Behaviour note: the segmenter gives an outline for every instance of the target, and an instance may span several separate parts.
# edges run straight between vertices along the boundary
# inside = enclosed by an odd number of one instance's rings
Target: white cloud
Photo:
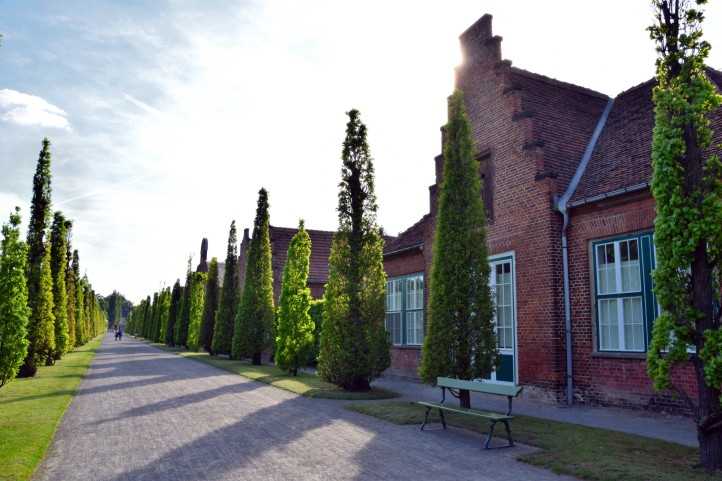
[[[24,126],[34,126],[49,127],[70,130],[70,125],[65,111],[40,97],[10,89],[0,89],[0,119],[4,121]]]

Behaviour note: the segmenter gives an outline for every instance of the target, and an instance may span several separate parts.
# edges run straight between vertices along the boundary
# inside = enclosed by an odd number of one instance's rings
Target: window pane
[[[597,246],[596,250],[598,281],[598,293],[603,294],[616,293],[617,291],[615,267],[614,242]]]
[[[620,241],[621,270],[622,286],[622,292],[639,292],[641,289],[641,273],[638,246],[636,238],[628,241]]]
[[[406,309],[416,310],[417,309],[423,309],[423,275],[420,275],[412,277],[406,279]]]
[[[386,307],[386,311],[391,312],[400,311],[402,304],[402,285],[401,280],[397,279],[392,279],[387,282]]]
[[[401,313],[392,313],[390,312],[386,314],[386,328],[389,333],[390,339],[394,345],[398,345],[402,343],[401,318]]]
[[[511,273],[511,262],[504,262],[495,265],[496,284],[492,285],[492,294],[495,299],[495,314],[494,318],[498,347],[502,349],[513,349],[513,289]]]
[[[617,305],[617,299],[603,299],[599,301],[599,320],[598,318],[599,329],[600,349],[605,350],[619,350],[619,329]]]
[[[407,342],[408,344],[419,345],[423,343],[423,310],[418,310],[416,311],[409,311],[406,316]]]
[[[644,348],[644,342],[643,338],[644,334],[643,321],[643,306],[641,297],[623,298],[622,300],[623,306],[625,350],[631,350],[642,351]]]

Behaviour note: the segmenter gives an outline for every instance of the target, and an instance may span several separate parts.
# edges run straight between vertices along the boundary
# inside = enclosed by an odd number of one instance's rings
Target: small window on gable
[[[493,174],[493,167],[491,159],[491,152],[487,150],[481,153],[477,158],[479,162],[480,176],[481,180],[482,198],[488,222],[493,222],[494,217],[493,192],[494,183]]]

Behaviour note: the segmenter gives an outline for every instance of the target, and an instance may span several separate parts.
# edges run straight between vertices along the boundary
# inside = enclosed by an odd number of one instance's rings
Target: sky
[[[98,293],[108,294],[116,288],[134,302],[184,276],[189,254],[197,265],[202,236],[209,238],[209,255],[224,259],[230,221],[235,219],[240,230],[252,226],[259,188],[269,190],[272,225],[294,227],[302,217],[308,228],[333,230],[336,226],[337,185],[340,179],[340,155],[348,109],[357,108],[368,127],[370,148],[374,157],[380,223],[390,235],[405,230],[428,211],[428,187],[434,180],[433,159],[441,150],[439,129],[446,121],[446,99],[454,87],[454,67],[462,61],[457,37],[486,12],[492,14],[494,34],[503,36],[502,55],[518,67],[614,95],[653,76],[655,49],[645,30],[653,16],[647,0],[574,1],[492,0],[396,1],[184,0],[65,1],[0,0],[0,217],[4,222],[15,205],[20,205],[27,223],[34,171],[43,136],[52,140],[52,206],[74,220],[74,246],[79,249],[81,265]],[[710,2],[705,23],[706,38],[713,44],[709,65],[722,69],[722,2]]]

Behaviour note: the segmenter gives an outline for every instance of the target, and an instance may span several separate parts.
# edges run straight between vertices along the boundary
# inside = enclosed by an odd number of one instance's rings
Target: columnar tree
[[[314,344],[314,337],[315,325],[309,312],[311,304],[311,294],[307,284],[310,265],[311,241],[309,234],[305,230],[303,221],[300,221],[298,231],[291,240],[288,250],[287,261],[283,271],[282,286],[276,323],[275,354],[275,362],[281,368],[289,371],[295,376],[299,370],[307,361]]]
[[[231,221],[225,263],[224,279],[221,291],[219,308],[216,317],[214,329],[214,334],[211,345],[213,354],[230,354],[232,345],[234,326],[234,317],[236,312],[238,299],[238,283],[237,262],[238,258],[237,243],[237,238],[235,221]]]
[[[234,329],[232,348],[232,358],[251,357],[253,365],[260,365],[263,351],[271,345],[274,314],[273,281],[269,227],[269,208],[267,191],[262,188],[259,192],[256,215],[246,269],[246,277]]]
[[[54,359],[60,359],[64,353],[70,350],[68,322],[67,315],[67,291],[66,287],[67,251],[67,222],[62,213],[58,210],[54,215],[50,236],[51,262],[51,271],[53,282],[53,290],[55,342]]]
[[[83,280],[80,275],[79,256],[78,251],[76,248],[73,252],[72,261],[72,268],[75,285],[74,289],[75,293],[75,346],[81,346],[87,341],[84,327],[85,323],[84,306],[85,301],[84,296],[85,296]]]
[[[37,368],[38,363],[45,362],[46,366],[54,364],[55,340],[55,333],[53,295],[53,288],[49,246],[47,246],[42,260],[40,274],[40,281],[34,305],[31,311],[28,330],[28,338],[30,342],[26,361],[22,369],[29,365],[33,368],[33,376]]]
[[[489,285],[489,268],[486,241],[485,212],[481,194],[481,182],[478,162],[475,156],[469,120],[465,111],[462,92],[456,91],[449,100],[449,119],[446,126],[443,153],[443,176],[436,219],[430,289],[429,316],[419,372],[424,382],[434,384],[439,376],[469,379],[487,377],[497,363],[498,355],[493,323],[493,309]],[[459,398],[462,407],[470,407],[469,391],[462,391]]]
[[[186,279],[182,298],[180,314],[179,320],[176,324],[176,329],[175,344],[178,346],[187,346],[188,338],[188,333],[190,321],[190,317],[192,286],[193,280],[191,268],[191,259],[189,259]]]
[[[28,305],[26,271],[27,257],[27,245],[20,240],[19,226],[21,222],[20,209],[16,207],[7,224],[3,224],[2,231],[3,238],[0,247],[0,387],[14,378],[27,353],[27,326],[30,314]]]
[[[171,293],[169,288],[163,288],[161,295],[159,317],[160,317],[158,330],[154,334],[154,341],[159,342],[164,342],[169,320],[171,297]]]
[[[160,318],[161,302],[161,291],[159,291],[154,293],[152,306],[151,309],[150,322],[148,323],[147,330],[145,338],[149,340],[154,340],[154,334],[157,330],[158,322]]]
[[[218,262],[214,256],[210,263],[207,280],[205,288],[205,299],[203,316],[201,325],[199,342],[200,346],[208,352],[212,354],[212,342],[214,334],[214,328],[215,320],[219,305],[219,287],[218,283],[219,279]]]
[[[318,369],[323,378],[348,390],[368,390],[372,380],[390,365],[389,342],[384,326],[385,308],[385,286],[386,278],[383,268],[383,236],[376,223],[377,204],[374,189],[374,169],[367,141],[367,130],[357,110],[350,110],[342,153],[342,179],[340,185],[338,212],[339,218],[339,228],[333,239],[329,261],[329,279],[325,289],[324,313]]]
[[[142,323],[142,327],[140,331],[140,335],[145,338],[147,338],[147,332],[151,322],[152,318],[152,301],[150,296],[147,296],[145,302],[145,307],[143,312]]]
[[[27,235],[28,257],[27,267],[28,301],[31,311],[31,323],[28,335],[29,346],[26,361],[20,370],[19,375],[23,377],[34,376],[36,372],[37,353],[42,351],[45,346],[37,345],[46,342],[45,338],[37,340],[34,336],[42,331],[37,324],[42,316],[39,311],[43,308],[40,304],[41,290],[42,265],[46,252],[46,244],[45,235],[50,216],[51,190],[51,165],[50,142],[46,137],[43,141],[33,180],[33,195],[31,205],[31,215]]]
[[[200,333],[203,316],[205,299],[205,289],[207,278],[207,272],[194,272],[191,277],[191,292],[189,298],[190,302],[189,313],[189,320],[187,342],[188,348],[193,351],[198,351],[200,347]]]
[[[176,323],[179,317],[182,294],[182,288],[178,278],[172,289],[170,301],[168,322],[165,334],[165,344],[169,346],[174,346],[174,336]]]
[[[66,293],[67,320],[68,328],[68,349],[71,350],[76,344],[76,302],[75,285],[76,283],[72,266],[72,248],[71,244],[72,234],[72,221],[66,219],[66,279],[65,277]]]
[[[654,324],[652,340],[648,354],[648,372],[658,389],[672,388],[683,396],[695,413],[702,465],[709,470],[722,469],[722,409],[720,397],[722,386],[722,331],[720,325],[719,293],[722,258],[722,164],[717,156],[710,152],[712,133],[709,115],[719,109],[722,99],[707,75],[705,64],[711,46],[702,39],[703,0],[653,0],[658,21],[648,29],[657,46],[657,85],[654,90],[655,120],[652,148],[653,175],[651,188],[656,202],[655,238],[657,265],[653,275],[655,293],[662,311]],[[698,393],[696,403],[670,379],[673,365],[686,362],[691,358],[695,370]]]

